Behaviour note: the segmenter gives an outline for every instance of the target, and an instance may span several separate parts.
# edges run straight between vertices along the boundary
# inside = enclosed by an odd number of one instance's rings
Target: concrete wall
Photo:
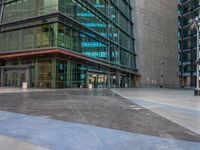
[[[161,60],[166,62],[163,67],[164,80],[163,78],[164,85],[171,86],[178,86],[179,82],[178,75],[178,43],[177,45],[178,40],[177,33],[178,33],[177,20],[177,0],[132,0],[133,10],[133,17],[135,25],[134,26],[134,33],[136,41],[137,66],[141,75],[140,84],[146,86],[149,84],[151,85],[153,81],[155,85],[160,85]]]

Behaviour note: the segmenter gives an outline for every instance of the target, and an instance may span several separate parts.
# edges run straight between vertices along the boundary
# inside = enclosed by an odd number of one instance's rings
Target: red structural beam
[[[97,64],[110,68],[119,70],[124,71],[118,68],[116,68],[105,62],[105,63],[88,57],[86,56],[81,55],[70,51],[69,50],[55,49],[45,49],[43,50],[37,50],[33,51],[19,52],[3,54],[0,54],[0,60],[3,59],[10,59],[20,57],[26,57],[30,56],[29,57],[33,56],[49,54],[62,54],[69,57],[77,59],[81,61],[85,61],[83,62],[86,63],[88,62]],[[139,74],[131,72],[129,71],[125,71],[130,73],[133,74],[137,75]]]
[[[9,59],[18,57],[22,57],[33,56],[38,55],[53,54],[63,54],[73,58],[80,59],[90,62],[98,64],[105,66],[110,67],[110,65],[106,64],[90,58],[71,52],[59,49],[48,49],[46,50],[40,50],[30,51],[13,53],[5,54],[0,54],[0,59]]]

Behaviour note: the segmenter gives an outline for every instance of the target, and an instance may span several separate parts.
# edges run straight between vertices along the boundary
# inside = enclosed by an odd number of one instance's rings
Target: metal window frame
[[[0,15],[0,25],[2,22],[3,14],[4,8],[4,4],[5,0],[0,0],[0,5],[1,9],[0,10],[1,10]]]

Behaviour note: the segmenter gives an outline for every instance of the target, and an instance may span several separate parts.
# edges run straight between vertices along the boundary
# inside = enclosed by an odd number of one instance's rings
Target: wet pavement
[[[199,150],[200,143],[196,142],[191,142],[171,139],[161,138],[153,136],[149,136],[141,134],[136,134],[131,132],[127,132],[105,128],[89,125],[74,123],[63,121],[48,119],[13,113],[4,112],[0,111],[1,116],[0,119],[0,133],[7,137],[11,137],[13,139],[17,139],[21,141],[26,144],[31,142],[33,146],[37,145],[41,148],[36,147],[35,146],[33,150],[43,150],[41,147],[53,150]],[[5,144],[0,145],[0,149],[5,150],[15,150],[18,148],[9,149],[5,148]],[[32,150],[30,147],[32,145],[28,145],[28,147],[22,147],[18,150]],[[13,145],[13,141],[11,141],[9,145]],[[2,140],[6,142],[8,141]],[[14,144],[16,145],[16,141]]]
[[[173,145],[174,147],[170,149],[176,149],[177,146],[190,150],[190,146],[193,144],[199,147],[200,135],[149,110],[132,101],[121,97],[110,90],[104,89],[98,90],[76,89],[70,89],[66,90],[60,90],[42,91],[11,93],[2,92],[0,95],[0,112],[5,118],[0,118],[0,134],[24,140],[27,138],[27,142],[31,142],[51,149],[56,149],[56,147],[47,147],[48,144],[40,143],[40,142],[44,141],[46,136],[48,137],[48,132],[43,133],[43,138],[37,143],[34,134],[34,140],[30,137],[35,133],[31,132],[24,132],[33,128],[27,128],[27,126],[33,126],[38,129],[42,123],[35,124],[34,122],[40,118],[47,122],[42,128],[47,127],[50,131],[55,131],[49,135],[57,133],[56,137],[59,137],[60,131],[56,130],[53,130],[54,126],[50,129],[48,127],[48,123],[57,122],[56,125],[57,129],[60,124],[66,124],[58,129],[66,128],[65,135],[69,129],[71,132],[72,127],[69,128],[66,126],[73,122],[76,129],[76,125],[85,127],[80,132],[87,133],[88,126],[96,129],[93,135],[98,138],[101,137],[99,141],[107,142],[101,138],[108,138],[109,136],[106,131],[112,135],[113,134],[120,132],[119,137],[112,136],[113,139],[118,138],[117,142],[121,141],[122,143],[131,142],[135,144],[134,142],[143,140],[150,141],[146,139],[152,139],[152,143],[148,143],[146,149],[153,143],[154,147],[160,144],[161,148],[156,149],[162,149],[162,146],[167,146],[167,142],[170,145],[166,140],[175,140],[171,143],[179,141],[177,145]],[[18,121],[20,117],[30,118],[21,124]],[[132,134],[125,139],[122,135]],[[129,147],[123,149],[131,150],[131,143]],[[13,128],[8,125],[10,124],[16,124]],[[21,132],[12,132],[15,130],[23,131]],[[100,136],[100,131],[106,134],[101,135]],[[73,149],[73,143],[69,149]],[[25,114],[25,116],[20,116],[20,114]],[[82,135],[87,138],[86,134]],[[180,141],[185,142],[183,145]],[[30,116],[38,116],[35,118]],[[72,137],[76,138],[76,134]],[[46,140],[47,143],[51,141]],[[196,148],[193,146],[192,150]],[[7,112],[13,112],[11,114]],[[102,149],[97,147],[96,149]],[[39,140],[40,136],[38,136]]]
[[[180,125],[186,128],[199,134],[200,134],[200,97],[196,96],[194,96],[194,92],[193,90],[183,89],[171,89],[163,88],[165,89],[157,88],[135,88],[133,89],[115,89],[114,93],[115,92],[116,92],[127,99],[151,111]]]

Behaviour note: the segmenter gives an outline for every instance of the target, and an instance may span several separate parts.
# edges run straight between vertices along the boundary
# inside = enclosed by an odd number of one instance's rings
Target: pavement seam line
[[[127,97],[127,99],[133,101],[137,101],[150,104],[155,105],[157,105],[163,107],[167,107],[176,108],[180,110],[185,110],[193,112],[200,113],[200,110],[194,110],[190,108],[185,107],[181,107],[174,105],[167,104],[165,103],[158,103],[150,101],[143,99],[133,98]]]
[[[71,102],[73,106],[78,113],[86,123],[87,125],[91,127],[91,133],[95,136],[98,141],[104,145],[105,145],[103,142],[93,130],[92,128],[92,124],[91,126],[87,120],[79,110],[76,105],[72,102]],[[66,95],[70,95],[69,94],[65,92]]]

